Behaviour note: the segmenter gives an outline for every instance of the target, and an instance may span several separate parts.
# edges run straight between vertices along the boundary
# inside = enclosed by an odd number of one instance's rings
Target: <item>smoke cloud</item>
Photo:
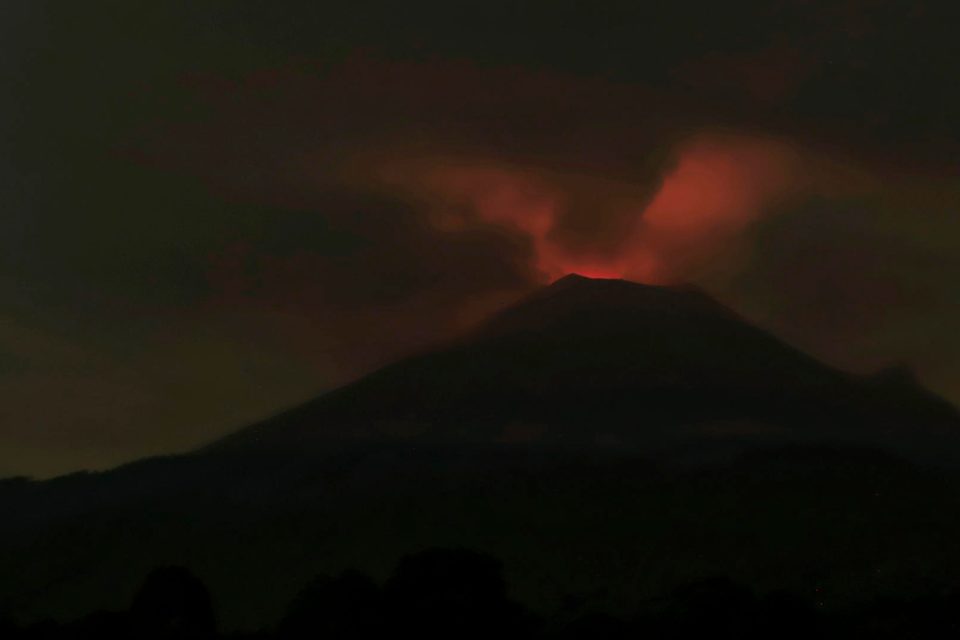
[[[700,134],[680,142],[654,182],[648,184],[581,176],[543,168],[517,166],[489,160],[437,157],[395,163],[382,167],[377,177],[391,190],[413,200],[429,212],[429,219],[439,229],[454,231],[477,225],[490,225],[528,238],[533,247],[534,267],[545,282],[571,272],[594,277],[620,277],[650,283],[670,283],[688,279],[702,266],[737,242],[747,227],[786,200],[813,189],[800,155],[784,142],[743,135]]]

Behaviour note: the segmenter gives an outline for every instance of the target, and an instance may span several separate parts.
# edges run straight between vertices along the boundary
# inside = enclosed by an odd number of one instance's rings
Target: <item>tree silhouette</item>
[[[0,617],[0,638],[5,638],[16,639],[22,637],[21,631],[17,625],[11,620],[4,617]]]
[[[758,598],[749,588],[721,577],[683,585],[670,595],[646,600],[635,615],[623,619],[604,613],[604,601],[591,598],[591,607],[578,607],[578,616],[572,619],[569,607],[557,610],[548,625],[509,598],[500,561],[490,556],[470,550],[434,548],[403,557],[382,589],[366,574],[350,569],[335,577],[323,575],[314,579],[296,596],[277,629],[229,636],[237,640],[329,640],[391,636],[413,637],[423,640],[506,640],[514,638],[552,638],[556,640],[653,638],[675,640],[697,637],[718,637],[751,640],[818,638],[825,640],[856,638],[939,640],[960,635],[960,596],[952,591],[911,599],[887,597],[826,613],[808,599],[786,591],[775,591]],[[150,572],[128,611],[97,611],[73,622],[41,621],[22,628],[0,617],[0,640],[213,640],[218,637],[210,597],[202,582],[183,567],[164,567]]]
[[[775,637],[785,640],[799,640],[814,637],[823,637],[824,629],[813,603],[794,594],[784,591],[774,591],[760,600],[755,621],[755,629],[757,637]]]
[[[141,637],[160,638],[206,638],[216,635],[216,624],[210,596],[204,584],[188,570],[182,567],[170,566],[156,569],[150,573],[134,599],[130,612],[134,628]]]
[[[137,637],[128,612],[97,611],[70,625],[68,637],[78,640],[126,640],[132,637]]]
[[[306,638],[327,638],[332,639],[370,636],[381,627],[384,613],[381,591],[371,578],[359,571],[349,570],[336,577],[319,576],[298,594],[280,625],[279,632],[280,637],[293,639]]]
[[[607,614],[599,613],[591,613],[573,620],[558,632],[556,637],[560,640],[585,640],[599,638],[610,640],[618,640],[636,637],[628,623]]]
[[[420,638],[485,638],[493,636],[518,635],[532,632],[536,625],[534,618],[520,606],[508,599],[500,562],[495,558],[476,552],[463,549],[432,549],[404,557],[385,587],[390,627],[401,629]]]
[[[680,587],[673,593],[672,628],[670,637],[688,637],[719,634],[729,637],[742,637],[750,634],[755,623],[756,615],[756,599],[751,590],[726,578],[720,577],[707,579]]]

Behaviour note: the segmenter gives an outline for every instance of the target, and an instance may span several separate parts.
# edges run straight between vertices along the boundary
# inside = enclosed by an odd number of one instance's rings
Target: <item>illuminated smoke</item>
[[[533,246],[537,269],[546,281],[571,272],[597,277],[622,277],[657,284],[682,280],[736,241],[745,229],[780,200],[805,187],[798,156],[787,146],[778,142],[741,136],[701,136],[679,145],[657,184],[627,184],[568,175],[540,168],[518,167],[490,160],[429,158],[384,167],[380,177],[392,188],[418,200],[439,229],[461,229],[480,224],[494,226],[527,237]],[[605,238],[604,242],[584,243],[583,236]]]
[[[700,139],[680,148],[675,166],[667,172],[655,196],[638,216],[636,234],[624,249],[625,275],[639,280],[666,281],[681,278],[736,240],[749,224],[771,210],[778,201],[798,191],[804,186],[798,158],[785,146],[768,141],[726,137]]]

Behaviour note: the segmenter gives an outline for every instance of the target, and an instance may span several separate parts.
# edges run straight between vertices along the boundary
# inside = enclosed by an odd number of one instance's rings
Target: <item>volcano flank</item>
[[[650,286],[622,280],[586,278],[572,273],[492,317],[468,335],[432,351],[405,359],[300,407],[241,431],[212,446],[212,450],[247,447],[294,448],[351,441],[494,442],[522,440],[571,445],[613,443],[628,447],[677,444],[699,435],[781,441],[827,440],[910,446],[932,453],[940,449],[939,439],[960,432],[960,421],[952,406],[919,388],[908,376],[860,376],[842,372],[819,362],[750,324],[693,286]]]

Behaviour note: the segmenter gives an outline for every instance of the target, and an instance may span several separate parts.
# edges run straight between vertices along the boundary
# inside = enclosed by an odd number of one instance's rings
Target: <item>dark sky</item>
[[[190,448],[345,381],[472,323],[512,299],[568,271],[662,283],[695,281],[747,317],[830,362],[859,372],[905,362],[932,388],[960,404],[960,49],[953,3],[860,0],[728,3],[561,2],[399,2],[6,0],[0,4],[0,243],[0,474],[49,475]]]

